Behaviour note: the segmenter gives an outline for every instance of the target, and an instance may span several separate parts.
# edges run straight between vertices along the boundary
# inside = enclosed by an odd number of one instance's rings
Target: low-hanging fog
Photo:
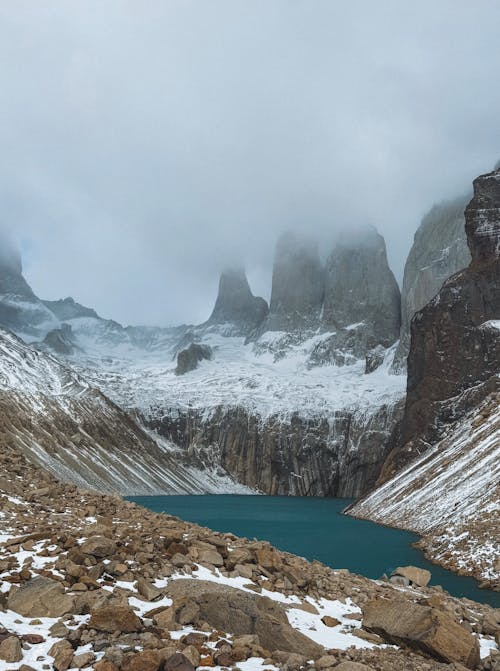
[[[269,297],[273,246],[280,231],[290,226],[328,232],[339,226],[371,222],[386,238],[391,265],[399,279],[419,219],[434,202],[467,191],[474,176],[491,169],[500,155],[500,3],[496,0],[427,0],[412,4],[398,0],[144,0],[14,1],[0,3],[0,221],[13,232],[22,247],[26,276],[39,296],[52,299],[68,295],[121,322],[167,324],[202,321],[210,314],[221,267],[245,263],[254,292]]]

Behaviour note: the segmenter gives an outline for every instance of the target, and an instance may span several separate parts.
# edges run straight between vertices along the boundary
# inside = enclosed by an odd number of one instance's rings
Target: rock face
[[[444,281],[467,266],[471,259],[464,228],[464,210],[471,195],[467,195],[454,200],[435,205],[423,219],[417,232],[405,266],[402,293],[401,316],[402,320],[400,342],[394,360],[393,372],[402,372],[406,370],[406,362],[410,346],[410,326],[413,316],[427,304],[439,291]]]
[[[270,313],[264,330],[278,331],[282,330],[287,331],[310,326],[319,319],[323,301],[324,289],[323,268],[320,260],[317,243],[305,237],[292,232],[287,232],[279,238],[276,248],[273,271]]]
[[[500,366],[500,330],[497,325],[500,318],[500,170],[477,178],[474,182],[474,195],[466,210],[466,233],[472,261],[468,268],[447,280],[435,298],[415,316],[411,328],[411,346],[408,361],[408,376],[406,409],[402,427],[401,444],[407,446],[404,451],[425,449],[426,443],[438,437],[439,414],[450,413],[450,399],[498,374]]]
[[[34,339],[40,335],[44,335],[49,329],[57,326],[57,320],[51,312],[37,297],[25,279],[22,272],[22,265],[20,253],[7,235],[0,234],[0,325]]]
[[[175,371],[177,375],[183,375],[197,368],[199,363],[204,360],[210,360],[212,357],[212,350],[209,346],[192,343],[188,348],[179,352],[177,356],[177,366]]]
[[[317,242],[289,233],[281,237],[277,245],[273,273],[273,286],[269,316],[259,330],[259,336],[271,331],[285,331],[294,345],[319,333],[331,334],[330,338],[321,340],[310,359],[310,366],[334,364],[345,365],[366,357],[369,352],[379,347],[388,348],[398,339],[400,328],[400,290],[388,264],[384,239],[371,227],[362,227],[357,230],[338,234],[336,243],[324,263],[320,260]],[[267,344],[268,338],[260,338],[257,347]],[[375,369],[369,365],[370,373]],[[371,365],[376,360],[372,356]]]
[[[203,411],[176,412],[171,414],[164,412],[147,420],[148,426],[183,449],[201,467],[210,465],[221,466],[240,483],[270,495],[298,495],[355,497],[366,491],[375,483],[386,455],[391,431],[401,415],[401,403],[394,406],[383,406],[367,416],[363,411],[338,411],[333,419],[319,418],[304,419],[295,414],[290,418],[274,417],[264,420],[241,407],[219,408],[208,419]]]
[[[207,323],[209,325],[216,325],[232,324],[245,335],[257,328],[264,320],[268,312],[267,302],[262,298],[253,296],[244,271],[240,269],[233,269],[223,272],[220,278],[218,295],[214,309]]]
[[[356,232],[344,233],[327,259],[325,273],[323,323],[336,328],[345,328],[355,324],[364,323],[367,341],[366,345],[367,349],[380,345],[388,347],[397,340],[400,328],[400,290],[393,274],[388,265],[385,242],[375,229],[367,227]]]

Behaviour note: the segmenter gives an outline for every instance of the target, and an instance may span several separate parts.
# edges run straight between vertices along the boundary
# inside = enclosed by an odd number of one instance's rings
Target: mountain
[[[395,356],[393,369],[397,373],[405,372],[410,344],[410,326],[413,316],[427,304],[439,291],[444,281],[467,266],[470,261],[470,255],[465,234],[465,225],[464,210],[471,196],[467,194],[458,198],[435,205],[425,216],[415,235],[414,242],[405,265],[402,293],[401,329],[400,342]]]
[[[21,254],[7,235],[2,234],[0,238],[0,324],[22,335],[27,340],[35,340],[44,335],[51,329],[57,326],[57,320],[52,312],[37,297],[23,276]]]
[[[267,302],[262,298],[253,296],[245,273],[243,269],[231,269],[225,271],[221,274],[217,299],[212,313],[206,326],[219,325],[227,325],[236,334],[247,335],[260,325],[266,317],[268,312]]]
[[[128,414],[95,388],[83,377],[53,357],[31,347],[12,334],[0,329],[0,413],[1,417],[0,446],[15,447],[32,462],[43,467],[61,479],[104,492],[134,493],[196,493],[226,491],[244,491],[223,472],[190,464],[187,455],[180,453],[173,444],[149,434],[132,414]]]
[[[499,416],[500,384],[500,169],[474,180],[474,194],[465,211],[465,229],[471,260],[469,266],[445,281],[440,291],[412,320],[406,405],[396,444],[384,465],[380,487],[353,508],[353,514],[425,533],[424,545],[434,557],[447,565],[457,566],[490,580],[499,573],[492,564],[491,537],[498,533],[498,513],[500,501],[498,446],[500,438]]]
[[[318,334],[324,335],[312,350],[308,363],[312,366],[333,365],[353,365],[360,360],[370,359],[367,369],[372,370],[384,360],[385,351],[397,341],[400,328],[400,291],[393,274],[389,267],[384,240],[373,227],[366,226],[338,233],[334,245],[321,241],[321,248],[329,250],[325,261],[320,261],[318,241],[292,233],[286,233],[278,241],[274,262],[272,294],[269,315],[255,335],[256,347],[259,351],[269,350],[277,359],[288,355],[286,351]]]

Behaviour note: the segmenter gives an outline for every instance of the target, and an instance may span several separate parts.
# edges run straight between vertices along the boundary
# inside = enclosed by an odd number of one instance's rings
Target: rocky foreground
[[[0,455],[0,614],[0,670],[54,669],[58,671],[93,668],[97,671],[193,671],[197,669],[283,670],[394,671],[434,671],[440,669],[500,669],[500,611],[465,599],[455,599],[436,587],[426,588],[429,577],[425,571],[403,567],[391,581],[377,582],[275,550],[269,544],[217,533],[166,515],[154,514],[120,498],[82,490],[55,480],[49,473],[26,462],[17,450],[5,448]]]

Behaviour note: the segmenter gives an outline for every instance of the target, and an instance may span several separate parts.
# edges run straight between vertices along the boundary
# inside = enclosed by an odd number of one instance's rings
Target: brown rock
[[[164,666],[164,671],[195,671],[195,668],[191,662],[181,653],[175,653],[175,654],[166,659]]]
[[[8,663],[13,663],[21,661],[23,658],[22,648],[18,639],[16,636],[9,636],[0,643],[0,659]]]
[[[66,671],[70,668],[72,660],[73,660],[74,652],[73,648],[69,641],[63,640],[54,644],[50,649],[48,655],[54,658],[54,668],[57,671]]]
[[[118,667],[115,664],[108,660],[102,660],[98,662],[93,667],[94,671],[119,671]]]
[[[403,643],[429,654],[438,660],[450,663],[457,662],[473,669],[480,663],[479,646],[476,638],[463,627],[441,611],[407,601],[397,600],[375,599],[367,603],[363,610],[363,627],[377,634],[390,643],[399,644]]]
[[[98,558],[105,558],[113,555],[116,551],[116,545],[114,541],[104,536],[95,535],[89,538],[80,546],[80,551],[86,555],[91,555]]]
[[[162,596],[162,592],[153,585],[142,578],[139,578],[137,582],[136,586],[139,593],[142,596],[148,601],[153,601],[160,598]]]
[[[182,653],[193,665],[195,667],[199,666],[200,660],[200,653],[194,645],[189,645],[181,651]]]
[[[425,587],[429,584],[431,577],[431,573],[427,570],[412,566],[405,567],[398,567],[392,574],[392,576],[401,576],[408,579],[413,584],[421,587]]]
[[[91,665],[95,659],[95,654],[91,652],[87,652],[74,656],[71,663],[71,667],[81,669]]]
[[[91,613],[91,617],[88,624],[89,628],[110,633],[117,631],[124,633],[129,633],[138,632],[143,629],[143,625],[140,619],[130,607],[120,606],[106,606],[95,610]]]
[[[334,668],[337,671],[373,671],[372,667],[359,663],[347,660],[342,662]]]
[[[162,664],[162,658],[160,653],[156,650],[146,650],[133,655],[133,656],[128,659],[122,667],[122,671],[158,671]]]
[[[38,577],[29,581],[18,590],[9,595],[8,602],[8,608],[26,617],[59,617],[65,614],[73,612],[75,603],[74,598],[66,594],[62,585],[57,581],[44,577]]]
[[[330,627],[335,627],[341,624],[341,622],[337,619],[326,615],[321,618],[321,620],[325,626]]]

